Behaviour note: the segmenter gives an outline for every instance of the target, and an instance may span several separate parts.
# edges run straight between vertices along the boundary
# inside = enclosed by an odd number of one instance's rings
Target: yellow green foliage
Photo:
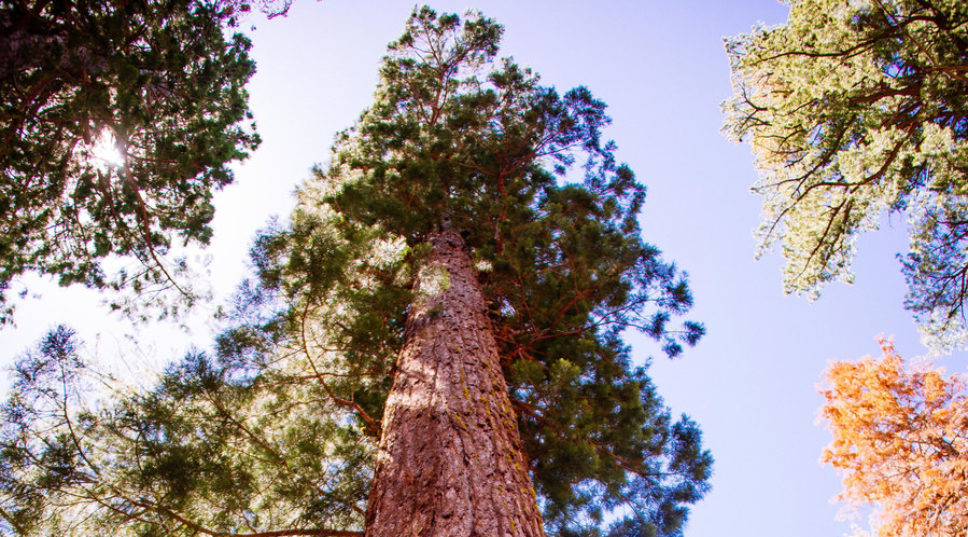
[[[791,0],[789,22],[726,40],[731,63],[735,96],[726,103],[726,133],[735,140],[750,141],[760,176],[752,189],[763,196],[763,220],[758,233],[762,252],[779,239],[787,263],[784,274],[785,291],[815,297],[822,285],[835,279],[849,282],[857,235],[877,228],[885,212],[905,212],[910,222],[911,249],[902,262],[910,288],[908,305],[935,346],[944,347],[963,341],[966,335],[963,311],[968,179],[968,4],[959,0]]]

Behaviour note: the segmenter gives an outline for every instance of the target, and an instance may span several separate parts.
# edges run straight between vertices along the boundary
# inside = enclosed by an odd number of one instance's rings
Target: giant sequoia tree
[[[906,304],[936,345],[944,347],[965,340],[968,291],[968,44],[968,4],[960,0],[790,0],[789,22],[776,27],[759,29],[726,41],[732,65],[735,96],[727,105],[727,131],[736,139],[750,139],[762,177],[753,189],[764,196],[764,218],[760,233],[764,248],[779,238],[786,261],[785,290],[815,295],[823,284],[837,278],[849,281],[855,238],[862,232],[877,228],[884,213],[905,213],[909,219],[910,251],[901,261],[910,288]]]
[[[193,298],[185,280],[173,274],[178,264],[164,256],[177,241],[206,244],[211,236],[212,192],[233,180],[229,164],[244,157],[259,142],[252,127],[243,124],[251,118],[244,86],[255,70],[248,56],[249,40],[240,34],[228,37],[222,31],[249,7],[235,0],[30,1],[4,0],[0,4],[0,323],[12,319],[8,289],[21,274],[35,272],[56,276],[62,286],[77,282],[97,289],[131,287],[137,292],[150,285],[179,288],[184,298]],[[112,256],[139,261],[119,273],[105,268],[104,259]],[[259,3],[268,14],[285,11],[289,2],[267,0]]]
[[[19,364],[20,380],[6,411],[0,472],[0,515],[16,533],[76,535],[106,527],[131,535],[472,535],[681,535],[689,505],[706,492],[711,462],[690,419],[672,420],[642,368],[633,367],[621,333],[632,328],[654,337],[668,356],[676,356],[704,332],[698,323],[673,321],[692,303],[684,277],[640,239],[637,217],[645,195],[630,169],[617,163],[600,130],[608,121],[603,104],[582,87],[560,95],[510,60],[495,60],[502,28],[486,17],[438,15],[425,7],[415,12],[383,63],[375,104],[336,142],[330,162],[302,187],[289,226],[273,226],[258,238],[252,254],[259,279],[242,287],[230,326],[211,353],[195,352],[167,372],[156,389],[85,411],[71,410],[94,379],[77,358],[76,342],[68,330],[57,330]]]

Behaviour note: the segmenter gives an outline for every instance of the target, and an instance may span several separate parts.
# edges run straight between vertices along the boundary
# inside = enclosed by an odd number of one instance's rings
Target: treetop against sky
[[[102,409],[79,412],[85,378],[70,331],[59,329],[19,365],[6,438],[5,519],[17,533],[80,534],[109,526],[133,534],[232,533],[243,524],[251,534],[333,535],[341,532],[445,534],[465,522],[480,534],[500,530],[516,535],[653,533],[679,535],[691,505],[705,493],[712,461],[694,421],[671,417],[642,368],[631,365],[621,333],[630,328],[657,340],[672,358],[702,337],[702,324],[677,320],[692,304],[685,277],[640,237],[637,217],[645,191],[599,130],[609,122],[604,105],[582,86],[561,94],[512,61],[495,59],[503,27],[477,13],[465,17],[417,9],[383,61],[374,102],[337,140],[329,167],[319,167],[297,195],[298,204],[287,226],[265,229],[252,253],[257,275],[211,355],[195,352],[170,368],[156,388]]]
[[[614,2],[595,6],[561,1],[552,8],[483,1],[473,6],[504,24],[501,53],[536,67],[544,78],[531,82],[523,67],[508,93],[545,103],[509,100],[517,112],[537,103],[546,115],[452,114],[457,107],[440,107],[438,122],[407,127],[406,117],[434,109],[418,93],[378,80],[386,43],[398,37],[411,6],[388,2],[361,11],[347,2],[294,3],[288,17],[238,22],[252,45],[245,52],[259,66],[243,87],[262,142],[243,163],[231,165],[234,182],[212,190],[210,269],[217,300],[225,305],[221,332],[210,334],[193,318],[195,344],[142,323],[136,353],[120,350],[131,327],[92,312],[96,302],[77,289],[49,290],[32,277],[12,279],[6,296],[17,299],[16,330],[3,329],[10,355],[44,341],[22,362],[22,373],[35,376],[22,400],[21,425],[41,415],[63,432],[66,422],[57,416],[63,394],[75,401],[105,378],[75,359],[116,354],[176,362],[157,382],[139,376],[140,390],[121,389],[111,403],[71,421],[92,465],[116,488],[92,488],[100,496],[141,500],[146,527],[228,528],[237,534],[267,526],[329,532],[339,527],[362,529],[385,403],[392,388],[386,367],[403,347],[412,297],[406,283],[418,281],[422,266],[437,266],[429,243],[448,205],[478,271],[526,452],[540,454],[536,472],[540,497],[559,497],[573,518],[549,516],[552,531],[594,523],[596,503],[616,490],[567,485],[580,475],[598,475],[607,484],[628,454],[607,442],[646,429],[656,448],[691,429],[674,429],[680,411],[703,426],[702,448],[717,454],[716,471],[703,501],[691,506],[687,534],[704,535],[738,527],[755,536],[783,529],[792,535],[844,534],[850,522],[837,522],[828,499],[841,489],[834,473],[815,464],[830,434],[811,425],[822,402],[812,385],[829,357],[860,356],[871,350],[873,335],[896,334],[898,355],[925,353],[903,306],[905,300],[943,345],[957,342],[957,159],[930,148],[956,147],[960,130],[952,126],[952,139],[924,136],[932,123],[945,130],[945,114],[957,114],[959,2],[797,2],[781,5],[770,0],[689,4]],[[723,52],[722,36],[730,38],[734,68],[771,67],[773,81],[815,76],[797,98],[816,94],[817,104],[799,108],[804,129],[816,116],[858,118],[833,162],[848,172],[890,118],[890,107],[922,106],[903,121],[927,120],[901,152],[914,165],[923,157],[925,186],[942,177],[946,164],[952,189],[898,190],[908,206],[853,204],[843,235],[857,245],[852,286],[828,285],[815,303],[782,298],[777,255],[752,261],[750,235],[761,199],[746,194],[754,179],[746,146],[729,145],[719,136],[720,104],[730,94],[730,61]],[[545,337],[605,314],[583,298],[568,304],[599,277],[617,301],[636,279],[614,278],[624,263],[596,264],[592,260],[657,244],[665,254],[639,266],[676,297],[674,283],[689,268],[690,318],[702,319],[710,328],[700,343],[670,362],[649,357],[684,343],[664,330],[676,330],[677,316],[625,316],[622,339]],[[599,125],[598,150],[578,149],[573,171],[557,178],[550,155],[540,165],[506,177],[494,172],[523,156],[512,152],[494,158],[495,133],[517,146],[570,113],[586,106],[584,126]],[[830,37],[898,39],[847,58],[797,53],[754,61],[762,46],[836,47]],[[898,272],[894,252],[909,252],[905,211],[940,223]],[[181,247],[177,233],[154,245],[172,280],[186,289],[206,278],[178,279]],[[598,437],[597,426],[609,420],[595,413],[618,401],[631,426]],[[881,233],[860,235],[850,224],[864,206],[869,215],[886,206]],[[626,186],[623,193],[585,185],[581,164],[590,153],[599,158],[592,174]],[[458,92],[484,107],[496,85],[478,70],[480,85],[465,84]],[[564,256],[576,256],[578,285],[556,303],[543,300],[565,288]],[[644,207],[634,220],[649,242],[602,240],[623,235],[623,216]],[[732,74],[758,106],[769,86],[754,76]],[[676,509],[663,511],[657,495],[647,522],[675,529]],[[236,293],[253,235],[257,236],[254,278]],[[110,163],[100,171],[115,196],[131,187]],[[106,455],[149,463],[140,470],[106,471]],[[884,114],[868,114],[862,108],[882,87],[899,95],[877,103]],[[422,271],[442,297],[451,289],[441,270]],[[785,125],[783,100],[754,119]],[[131,276],[152,268],[150,250],[126,264]],[[541,291],[524,294],[504,278],[518,273]],[[112,284],[113,255],[92,258],[103,265],[105,283]],[[620,534],[643,529],[641,518],[632,518],[614,528]],[[317,166],[298,192],[299,208],[292,214],[292,193],[315,161]],[[396,147],[378,143],[383,129],[408,142]],[[441,152],[433,141],[462,140],[459,151]],[[464,13],[468,6],[443,0],[438,12]],[[407,167],[405,155],[424,155],[435,164]],[[40,390],[63,376],[70,390]],[[393,235],[374,225],[385,209]],[[576,122],[571,130],[580,140],[594,132]],[[894,165],[851,195],[861,196],[865,187],[890,176]],[[397,79],[419,89],[417,70]],[[458,178],[442,191],[432,182],[445,176]],[[60,321],[77,327],[43,336]],[[98,131],[77,147],[99,147]],[[953,370],[964,366],[961,354],[945,360]],[[206,491],[166,504],[179,491]],[[503,215],[491,200],[514,200]],[[206,269],[189,254],[184,268]],[[611,224],[596,227],[593,220],[611,214]],[[749,517],[750,498],[757,498],[757,517]],[[650,187],[644,202],[636,176]],[[285,215],[276,225],[265,224],[272,213]],[[304,442],[306,431],[329,442]],[[344,360],[332,348],[354,348]],[[106,407],[116,415],[90,420]],[[857,83],[838,93],[837,80]],[[48,455],[49,469],[65,460]],[[563,88],[590,88],[571,96]],[[559,352],[566,362],[544,361]]]

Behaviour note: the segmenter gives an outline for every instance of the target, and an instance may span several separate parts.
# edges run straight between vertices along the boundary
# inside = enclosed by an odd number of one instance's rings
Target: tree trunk
[[[377,464],[368,504],[365,532],[367,537],[544,537],[543,526],[520,442],[519,434],[480,288],[463,239],[452,229],[433,235],[431,257],[418,278],[416,293],[407,321],[405,342],[397,363],[397,370],[384,415]]]

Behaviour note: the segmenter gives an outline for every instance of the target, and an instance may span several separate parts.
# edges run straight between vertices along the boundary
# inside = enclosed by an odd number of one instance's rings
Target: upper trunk
[[[395,379],[386,404],[376,470],[368,504],[365,534],[369,537],[506,537],[544,537],[543,526],[521,446],[518,430],[480,288],[462,237],[451,229],[432,236],[433,252],[421,272],[407,321],[405,343],[398,359]]]

